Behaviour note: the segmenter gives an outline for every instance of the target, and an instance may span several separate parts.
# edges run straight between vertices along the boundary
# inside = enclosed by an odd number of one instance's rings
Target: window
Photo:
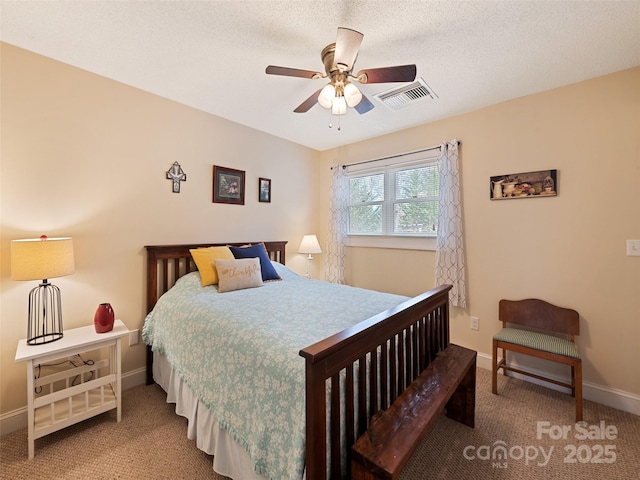
[[[349,178],[349,235],[407,236],[432,237],[437,235],[438,218],[439,173],[436,160],[432,158],[411,165],[382,167],[374,171],[370,170],[366,173],[353,173]]]

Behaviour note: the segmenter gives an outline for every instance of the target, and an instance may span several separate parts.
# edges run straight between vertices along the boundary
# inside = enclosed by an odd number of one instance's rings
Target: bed
[[[348,477],[350,449],[377,411],[386,409],[449,343],[449,285],[443,285],[412,299],[299,277],[285,266],[286,241],[156,246],[147,246],[147,315],[142,335],[147,345],[147,383],[158,382],[167,392],[167,400],[176,403],[176,412],[189,418],[188,436],[196,439],[198,447],[214,456],[214,469],[224,475],[240,480],[252,478],[306,478],[310,480]],[[244,246],[263,243],[270,261],[283,281],[266,282],[262,287],[221,293],[214,287],[202,287],[189,250],[213,246]],[[208,319],[205,327],[216,332],[212,337],[203,333],[201,323],[187,326],[186,319],[195,315],[182,313],[193,308],[184,303],[188,292],[196,292],[189,305],[212,301],[234,311],[212,327]],[[160,314],[171,304],[177,304],[177,311]],[[306,307],[297,301],[301,297],[309,302]],[[349,306],[342,305],[342,296],[348,299]],[[260,307],[248,307],[250,299]],[[200,307],[209,312],[212,307],[208,304]],[[180,337],[189,347],[179,346]],[[275,397],[275,391],[282,392],[282,397]],[[293,311],[310,312],[293,315]]]

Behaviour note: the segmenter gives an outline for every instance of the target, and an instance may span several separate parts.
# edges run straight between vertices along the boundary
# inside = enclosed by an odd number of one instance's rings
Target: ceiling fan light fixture
[[[264,72],[268,74],[313,79],[328,79],[329,83],[312,94],[293,111],[298,114],[306,112],[317,103],[323,108],[331,110],[332,115],[342,115],[347,113],[348,108],[352,108],[361,115],[373,109],[375,105],[350,81],[355,81],[362,84],[371,83],[413,82],[416,77],[416,65],[412,64],[374,68],[360,71],[356,74],[352,73],[363,38],[363,34],[349,28],[339,27],[337,33],[336,42],[328,45],[320,52],[325,72],[323,73],[307,70],[269,65]]]
[[[341,115],[346,114],[347,108],[347,104],[344,96],[338,96],[333,98],[331,109],[331,113],[334,115]]]
[[[333,99],[336,97],[336,92],[335,87],[331,84],[327,84],[321,91],[318,97],[318,103],[324,108],[332,108]]]
[[[352,108],[359,104],[362,99],[362,94],[359,90],[355,85],[351,83],[347,83],[344,87],[344,97],[347,105]]]

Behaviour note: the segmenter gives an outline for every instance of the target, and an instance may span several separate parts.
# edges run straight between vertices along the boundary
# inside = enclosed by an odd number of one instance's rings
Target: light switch
[[[627,240],[627,256],[640,256],[640,240],[635,239],[637,240]]]

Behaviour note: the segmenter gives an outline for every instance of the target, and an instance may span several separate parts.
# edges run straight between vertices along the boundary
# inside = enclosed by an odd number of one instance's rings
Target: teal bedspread
[[[219,293],[215,286],[201,287],[199,273],[193,272],[183,277],[159,299],[153,311],[146,317],[143,329],[143,339],[154,351],[164,354],[177,373],[216,416],[220,425],[250,454],[256,472],[272,480],[302,479],[304,468],[305,405],[304,379],[305,373],[304,359],[298,355],[301,349],[400,303],[408,297],[382,293],[300,277],[279,263],[273,262],[283,281],[265,283],[262,287]]]

